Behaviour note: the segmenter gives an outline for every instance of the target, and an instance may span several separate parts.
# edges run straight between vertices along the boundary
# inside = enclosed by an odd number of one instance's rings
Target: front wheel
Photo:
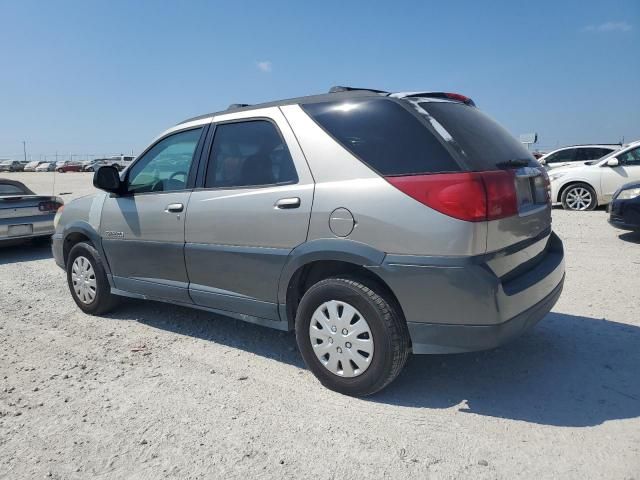
[[[564,209],[577,211],[594,210],[597,205],[597,199],[595,191],[590,185],[583,183],[576,183],[578,184],[571,185],[564,190],[561,197],[561,201]]]
[[[357,280],[342,278],[330,278],[313,285],[303,296],[298,309],[295,323],[297,344],[307,366],[325,387],[343,394],[355,396],[366,396],[380,391],[396,378],[406,362],[410,348],[409,334],[401,311],[382,289],[374,285],[369,286]]]
[[[94,315],[98,315],[108,312],[117,304],[117,297],[111,294],[109,285],[101,258],[98,252],[90,243],[81,242],[73,246],[69,254],[66,266],[68,286],[75,302],[83,312]]]

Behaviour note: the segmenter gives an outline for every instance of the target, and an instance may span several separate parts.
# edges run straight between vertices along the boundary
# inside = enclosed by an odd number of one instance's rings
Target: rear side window
[[[392,100],[368,98],[336,102],[327,102],[302,105],[300,106],[326,131],[344,147],[370,167],[382,175],[387,176],[460,171],[460,167],[440,141],[414,115]]]
[[[427,117],[433,126],[456,151],[460,155],[462,162],[472,171],[494,170],[508,166],[509,162],[523,163],[532,167],[538,166],[537,162],[526,148],[498,123],[476,108],[462,103],[448,102],[421,102],[417,104],[427,113]]]
[[[221,124],[216,126],[214,138],[207,169],[205,184],[205,188],[224,188],[296,183],[298,179],[294,165],[287,146],[274,125],[270,122],[265,120],[253,120],[249,121]]]
[[[573,149],[567,149],[559,151],[550,155],[546,158],[546,162],[549,163],[566,162],[570,162],[575,161],[576,157],[576,149],[572,148]]]

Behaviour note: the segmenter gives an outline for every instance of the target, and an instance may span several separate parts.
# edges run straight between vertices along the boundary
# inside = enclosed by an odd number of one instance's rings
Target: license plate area
[[[548,205],[549,201],[546,182],[542,171],[535,168],[526,167],[517,171],[515,178],[518,206],[518,210],[520,214],[525,214],[539,209]]]
[[[33,224],[22,224],[20,225],[10,225],[8,228],[8,237],[17,236],[22,236],[29,235],[33,233]]]

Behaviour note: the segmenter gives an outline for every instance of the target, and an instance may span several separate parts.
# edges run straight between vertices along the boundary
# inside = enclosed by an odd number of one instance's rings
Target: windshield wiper
[[[523,159],[511,159],[509,160],[496,163],[496,166],[499,168],[520,167],[524,167],[529,165],[529,160]]]

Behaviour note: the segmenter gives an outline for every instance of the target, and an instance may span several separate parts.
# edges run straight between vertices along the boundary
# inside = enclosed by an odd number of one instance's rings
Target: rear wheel
[[[590,185],[583,183],[576,183],[578,184],[571,185],[564,190],[561,197],[561,201],[564,209],[571,210],[582,211],[595,209],[597,205],[597,200],[596,193]]]
[[[357,280],[342,278],[331,278],[319,282],[311,287],[302,298],[296,317],[296,337],[299,349],[308,367],[325,387],[340,393],[356,396],[370,395],[384,388],[395,379],[404,366],[410,349],[408,331],[403,316],[394,302],[386,298],[383,291],[376,286],[368,286]]]
[[[117,297],[111,294],[109,285],[101,258],[98,252],[90,243],[81,242],[73,246],[69,254],[66,266],[68,285],[74,300],[80,309],[86,313],[94,315],[103,314],[114,308],[117,303]]]

